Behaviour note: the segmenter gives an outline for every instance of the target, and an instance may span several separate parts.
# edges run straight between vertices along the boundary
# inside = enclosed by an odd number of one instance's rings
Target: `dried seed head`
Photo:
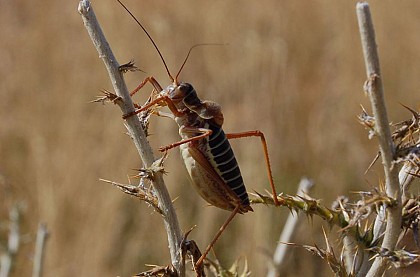
[[[349,200],[347,196],[339,196],[332,204],[332,206],[331,206],[333,210],[338,212],[343,211],[348,209],[348,206]]]
[[[100,103],[104,104],[108,102],[115,104],[122,99],[122,98],[116,95],[116,94],[104,89],[105,90],[101,90],[101,91],[103,95],[99,96],[96,96],[96,99],[89,102],[90,103]]]

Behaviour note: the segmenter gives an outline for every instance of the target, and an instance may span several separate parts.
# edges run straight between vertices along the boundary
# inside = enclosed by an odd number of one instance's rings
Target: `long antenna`
[[[199,43],[201,44],[196,44],[191,47],[188,52],[185,59],[184,60],[175,78],[175,80],[178,80],[178,78],[186,63],[193,49],[200,46],[207,46],[211,45],[222,46],[227,44],[211,43]]]
[[[175,82],[177,80],[172,77],[172,76],[166,63],[164,58],[156,44],[151,36],[140,22],[130,11],[120,0],[117,0],[119,3],[129,14],[137,23],[143,30],[148,37],[152,43],[154,47],[157,51],[161,59],[170,78],[172,82]],[[184,63],[181,68],[183,67],[186,61],[184,61]],[[177,76],[178,78],[178,74],[179,74],[178,72]]]
[[[178,78],[186,63],[189,57],[192,50],[196,47],[204,45],[208,45],[206,44],[195,44],[197,45],[193,45],[189,50],[186,57],[183,62],[175,78],[177,81],[178,79]]]

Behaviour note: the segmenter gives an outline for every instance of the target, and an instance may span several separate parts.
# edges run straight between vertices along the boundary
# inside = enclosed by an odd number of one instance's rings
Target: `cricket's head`
[[[200,100],[194,87],[190,83],[181,82],[181,83],[168,86],[167,89],[169,89],[167,94],[178,109],[182,110],[187,109],[191,112],[195,113],[201,118],[205,120],[212,120],[216,125],[222,126],[223,122],[223,116],[220,105],[212,101],[204,101]]]
[[[190,109],[191,106],[199,105],[201,102],[197,95],[195,90],[191,84],[183,82],[178,83],[174,81],[174,83],[170,85],[166,88],[165,87],[164,92],[179,109],[183,109],[186,108]]]
[[[137,23],[148,37],[159,55],[160,58],[170,79],[172,84],[167,87],[160,92],[161,96],[168,96],[178,110],[184,110],[186,109],[196,114],[201,118],[207,120],[212,120],[219,125],[223,124],[223,116],[219,105],[210,101],[201,101],[198,97],[196,92],[192,85],[188,83],[178,81],[178,78],[182,71],[193,49],[199,46],[208,45],[223,45],[221,44],[196,44],[190,48],[182,64],[175,77],[171,73],[161,52],[151,36],[140,22],[128,9],[120,0],[117,0],[120,4],[130,15]]]

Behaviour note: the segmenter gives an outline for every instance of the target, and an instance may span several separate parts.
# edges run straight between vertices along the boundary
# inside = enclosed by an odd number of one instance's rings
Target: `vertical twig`
[[[42,276],[42,272],[44,256],[45,244],[49,234],[46,225],[42,223],[40,223],[38,227],[38,228],[35,247],[33,269],[32,277],[40,277]]]
[[[115,58],[97,20],[89,0],[82,0],[79,4],[78,11],[82,16],[84,24],[98,52],[106,67],[114,89],[116,93],[122,100],[117,102],[121,109],[123,114],[129,114],[135,110],[134,106],[128,91],[121,72],[119,70],[119,64]],[[164,221],[168,239],[172,263],[179,276],[185,276],[185,264],[182,256],[181,243],[183,237],[171,199],[163,180],[162,174],[157,171],[153,183],[159,202],[159,206],[164,215]],[[147,140],[139,120],[137,116],[132,116],[126,119],[127,127],[145,167],[150,167],[155,160],[152,150]]]
[[[401,193],[398,178],[398,168],[392,164],[395,151],[392,139],[385,105],[383,87],[380,70],[379,59],[375,37],[374,29],[368,4],[364,2],[357,4],[356,8],[362,45],[365,61],[367,76],[366,90],[370,100],[375,121],[375,133],[378,138],[382,161],[384,167],[386,192],[388,196],[394,198],[398,203],[391,207],[387,207],[387,215],[385,235],[383,240],[382,247],[393,250],[398,240],[401,228]],[[384,272],[386,265],[386,261],[379,257],[375,260],[367,276],[380,276]]]
[[[13,260],[16,255],[19,248],[20,240],[20,232],[19,223],[20,217],[19,204],[14,205],[9,213],[9,232],[6,251],[0,257],[0,277],[7,277],[9,276],[13,266]]]
[[[300,220],[300,217],[292,212],[291,211],[284,226],[278,242],[278,244],[273,257],[273,263],[266,277],[272,277],[279,276],[284,262],[287,251],[290,247],[284,243],[291,242],[297,226]],[[308,194],[310,190],[313,186],[313,181],[306,178],[302,178],[299,184],[297,192],[297,196],[304,196]]]

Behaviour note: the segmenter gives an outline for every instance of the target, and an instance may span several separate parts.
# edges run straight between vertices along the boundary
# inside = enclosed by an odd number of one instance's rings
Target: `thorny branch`
[[[370,247],[372,242],[372,238],[370,234],[373,231],[371,225],[364,230],[360,228],[360,221],[367,218],[376,211],[376,207],[385,204],[391,207],[396,205],[396,201],[377,190],[370,192],[360,192],[362,199],[355,203],[350,203],[346,197],[339,197],[333,204],[331,209],[322,204],[320,200],[311,198],[308,196],[302,196],[280,195],[277,197],[280,204],[295,212],[301,212],[310,217],[317,216],[321,218],[332,226],[338,226],[340,230],[350,234],[360,241],[364,241],[366,246]],[[250,200],[251,204],[259,204],[274,205],[273,198],[269,195],[265,195],[257,193]]]
[[[78,10],[82,17],[85,26],[93,43],[106,67],[113,86],[118,99],[114,99],[116,104],[120,106],[123,114],[128,114],[134,112],[135,108],[123,78],[123,72],[126,69],[121,70],[102,31],[94,13],[91,5],[88,0],[82,0],[79,4]],[[182,234],[175,211],[170,197],[163,180],[162,173],[157,172],[154,177],[153,186],[159,203],[159,207],[162,212],[168,239],[172,263],[177,273],[181,277],[185,275],[185,264],[181,251]],[[132,116],[126,119],[126,126],[130,135],[131,136],[145,167],[148,168],[154,163],[155,159],[151,148],[147,140],[142,124],[137,116]]]

